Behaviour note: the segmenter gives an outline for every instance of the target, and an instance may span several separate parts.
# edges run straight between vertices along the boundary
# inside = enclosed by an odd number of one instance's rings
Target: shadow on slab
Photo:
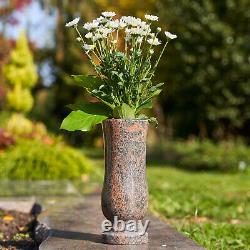
[[[82,240],[89,241],[97,243],[102,243],[102,236],[97,234],[87,233],[81,232],[77,232],[67,231],[63,230],[51,229],[51,237],[54,237],[67,239],[78,240]]]

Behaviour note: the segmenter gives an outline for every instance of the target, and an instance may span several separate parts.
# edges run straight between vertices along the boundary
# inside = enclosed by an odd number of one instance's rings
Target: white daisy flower
[[[111,12],[105,11],[107,12],[102,12],[102,15],[105,17],[112,17],[116,16],[116,13],[115,12]]]
[[[126,24],[127,22],[127,25],[135,26],[139,26],[141,24],[142,20],[140,18],[136,18],[131,16],[123,16],[122,18],[121,16],[121,21],[125,22]]]
[[[99,28],[98,31],[103,34],[107,34],[112,33],[112,29],[111,28],[101,27],[103,28]]]
[[[159,39],[155,37],[156,38],[151,38],[147,40],[148,43],[155,46],[162,44],[161,43]]]
[[[144,36],[148,33],[146,31],[139,27],[135,27],[137,28],[131,28],[130,31],[131,34],[136,35]]]
[[[143,28],[149,26],[145,21],[141,21],[140,26]]]
[[[153,33],[151,33],[148,35],[152,38],[156,38],[156,34],[152,32]]]
[[[141,36],[139,36],[136,41],[138,43],[142,43],[143,39],[143,37]]]
[[[146,14],[145,17],[147,20],[154,21],[158,21],[159,17],[154,15],[150,15]]]
[[[85,35],[85,38],[90,39],[93,37],[93,33],[89,32]]]
[[[93,50],[95,47],[95,45],[84,44],[83,47],[84,50],[87,51]]]
[[[162,29],[159,27],[157,27],[157,32],[161,32]]]
[[[119,28],[123,29],[124,28],[128,25],[123,21],[121,19],[119,23]]]
[[[125,37],[125,41],[128,42],[131,40],[131,36],[130,33],[127,33]]]
[[[99,33],[97,34],[95,34],[92,38],[92,39],[94,42],[102,38],[103,36]]]
[[[167,38],[172,39],[170,40],[175,39],[177,38],[177,35],[171,33],[167,31],[165,32],[164,32]]]
[[[131,33],[131,29],[127,28],[125,29],[125,33],[130,34]]]
[[[119,27],[119,21],[117,20],[113,21],[109,21],[107,24],[108,27],[111,28],[115,29]]]
[[[77,25],[80,19],[80,17],[78,17],[76,18],[70,22],[66,23],[65,27],[66,26],[67,27],[71,27]]]
[[[99,23],[98,21],[94,20],[93,22],[89,23],[85,23],[83,27],[85,29],[89,31],[93,29],[98,27]]]
[[[107,22],[109,20],[105,18],[106,17],[101,16],[97,18],[92,21],[93,22],[100,24],[103,24]]]

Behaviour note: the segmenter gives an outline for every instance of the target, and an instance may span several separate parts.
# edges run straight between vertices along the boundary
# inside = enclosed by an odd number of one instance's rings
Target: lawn
[[[208,249],[213,250],[225,249],[242,250],[250,249],[250,176],[242,174],[229,174],[207,173],[188,172],[168,167],[162,167],[150,166],[148,169],[148,175],[150,199],[150,210],[167,221],[189,237]]]

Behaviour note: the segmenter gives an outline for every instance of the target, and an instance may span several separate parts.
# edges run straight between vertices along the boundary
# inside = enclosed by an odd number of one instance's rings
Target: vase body
[[[103,122],[103,129],[105,148],[105,173],[102,194],[102,210],[105,217],[113,223],[115,217],[125,223],[132,220],[139,221],[143,219],[146,213],[148,205],[148,190],[146,176],[146,139],[148,127],[148,120],[142,120],[110,119]],[[115,244],[138,244],[147,242],[147,232],[143,236],[141,232],[136,232],[128,235],[127,232],[117,232],[112,228],[112,232],[104,233],[104,239],[106,243]]]

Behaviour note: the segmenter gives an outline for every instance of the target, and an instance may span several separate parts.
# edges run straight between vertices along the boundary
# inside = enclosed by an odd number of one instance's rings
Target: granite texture
[[[131,220],[142,220],[146,213],[148,205],[148,190],[146,176],[146,141],[148,126],[148,120],[143,120],[110,119],[103,122],[103,128],[105,148],[105,174],[102,193],[102,210],[105,217],[112,222],[113,222],[115,215],[120,220],[126,221]],[[127,235],[126,231],[122,233],[115,232],[113,227],[113,232],[104,233],[103,237],[106,243],[115,244],[139,244],[147,242],[147,234],[143,235],[139,233],[134,233],[134,235]]]
[[[150,222],[148,230],[149,240],[148,244],[136,245],[116,245],[104,244],[101,234],[101,225],[104,219],[105,219],[101,212],[100,194],[82,197],[72,197],[68,196],[62,197],[55,197],[38,199],[38,201],[45,208],[41,215],[37,218],[41,224],[45,224],[45,228],[49,229],[49,232],[43,231],[47,233],[47,237],[40,245],[39,250],[121,250],[204,250],[204,248],[198,245],[193,241],[180,233],[176,229],[172,228],[163,221],[151,215],[145,218],[150,220]]]

